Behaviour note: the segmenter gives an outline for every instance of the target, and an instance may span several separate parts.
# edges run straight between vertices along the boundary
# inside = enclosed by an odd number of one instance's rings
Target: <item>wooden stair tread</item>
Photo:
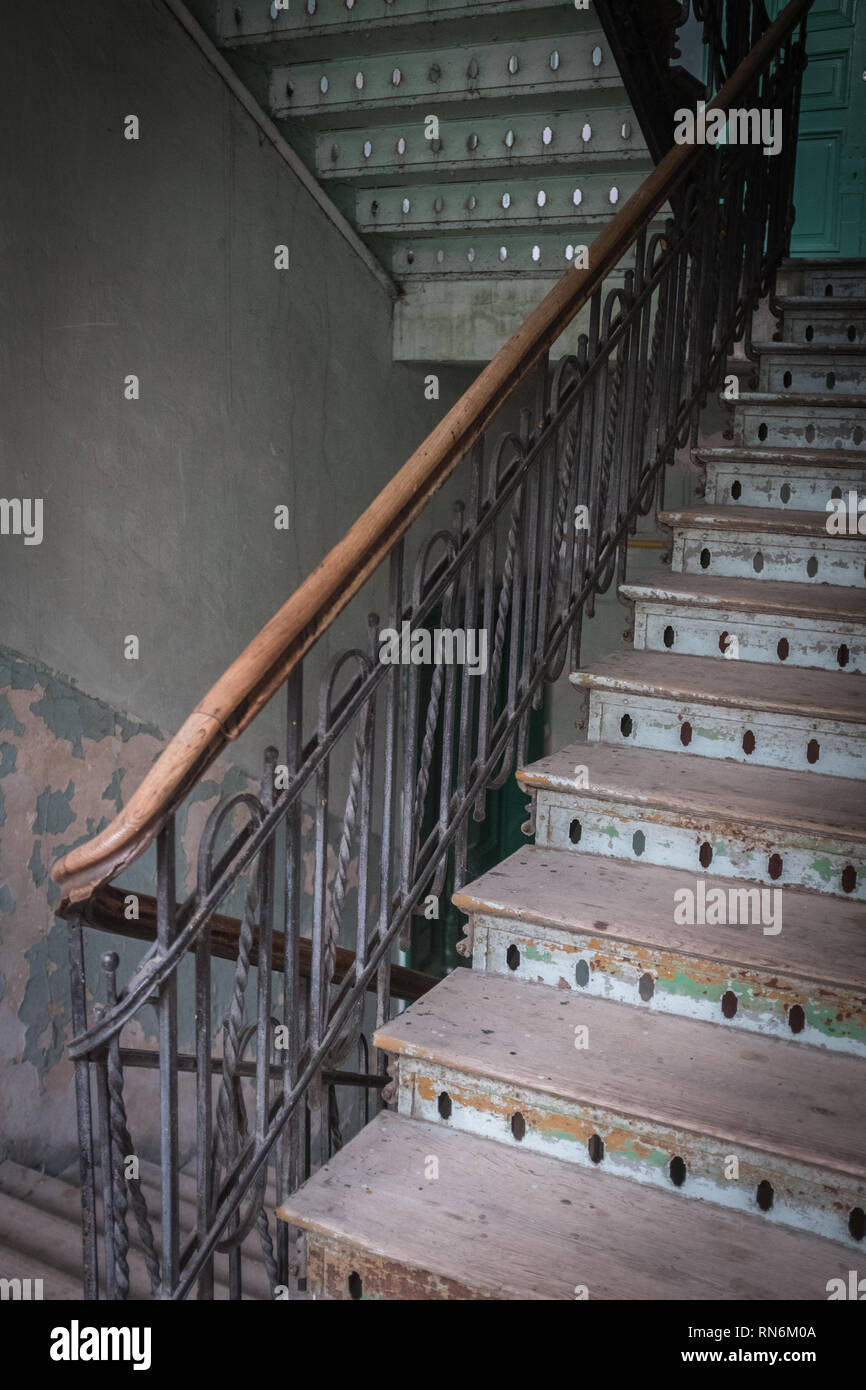
[[[820,409],[833,408],[842,411],[866,407],[866,394],[843,394],[837,391],[821,392],[772,391],[758,392],[742,392],[734,402],[721,398],[726,404],[758,404],[768,406],[807,407]]]
[[[848,1279],[852,1252],[843,1244],[759,1222],[751,1216],[718,1208],[708,1221],[706,1206],[648,1186],[384,1111],[281,1207],[280,1215],[292,1223],[421,1272],[457,1281],[479,1297],[506,1300],[574,1300],[576,1287],[585,1285],[591,1299],[824,1299],[829,1278]],[[438,1180],[424,1178],[429,1154],[439,1157]]]
[[[521,849],[452,896],[453,903],[465,914],[481,912],[526,923],[662,949],[677,954],[729,963],[732,967],[759,968],[811,982],[866,992],[866,925],[863,904],[804,891],[785,890],[782,933],[765,935],[760,927],[732,924],[697,927],[674,922],[675,891],[684,887],[683,870],[531,845]],[[706,874],[701,877],[707,889],[719,888],[728,896],[732,880]],[[736,888],[762,887],[738,880]]]
[[[745,445],[735,446],[699,447],[692,451],[693,458],[702,463],[715,462],[740,462],[826,468],[839,467],[850,468],[859,466],[866,467],[866,463],[853,450],[830,449],[766,447]]]
[[[866,843],[866,799],[861,781],[798,772],[719,759],[708,769],[707,760],[685,753],[597,744],[574,744],[517,771],[518,781],[527,788],[574,793],[582,797],[608,798],[662,812],[727,819],[821,836],[842,837]],[[587,785],[583,785],[574,773],[577,765],[587,769]]]
[[[761,614],[804,617],[839,622],[863,622],[866,618],[866,589],[822,584],[797,584],[783,581],[739,579],[677,573],[650,583],[621,585],[619,592],[627,600],[665,602],[726,610],[745,610]]]
[[[663,525],[673,528],[703,529],[707,527],[732,531],[760,531],[795,536],[799,535],[825,540],[831,537],[827,527],[828,513],[824,511],[802,511],[780,508],[712,504],[701,507],[659,512],[659,520]],[[862,536],[841,534],[831,539],[865,543]]]
[[[862,723],[866,720],[866,679],[860,674],[819,669],[795,668],[756,663],[721,662],[713,658],[630,649],[605,656],[587,670],[573,673],[569,679],[576,686],[677,700],[684,703],[693,701],[732,708],[746,708],[753,711],[796,715],[812,719]]]
[[[866,1066],[862,1058],[764,1037],[551,986],[458,968],[397,1018],[376,1031],[374,1044],[389,1053],[404,1054],[570,1102],[699,1133],[713,1139],[866,1178],[866,1128],[862,1111]],[[583,1051],[575,1048],[575,1026],[587,1026],[591,1045]]]
[[[856,358],[866,355],[866,343],[824,343],[764,340],[760,342],[753,341],[752,349],[759,354],[812,355],[830,356],[834,358],[843,358],[847,356]],[[825,298],[822,302],[827,303]]]
[[[866,297],[858,296],[850,296],[784,295],[777,299],[782,308],[835,308],[840,310],[839,319],[844,319],[846,310],[854,309],[859,310],[866,309]],[[844,348],[848,344],[839,344]]]

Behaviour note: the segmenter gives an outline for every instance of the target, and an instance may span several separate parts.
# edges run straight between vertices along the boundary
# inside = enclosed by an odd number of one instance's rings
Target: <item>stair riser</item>
[[[866,277],[862,268],[835,268],[828,265],[820,270],[806,271],[803,277],[803,294],[820,298],[866,297]],[[832,295],[827,295],[828,287],[832,290]]]
[[[787,448],[829,448],[861,451],[866,459],[866,413],[853,407],[845,407],[844,397],[840,397],[838,409],[830,410],[824,407],[783,406],[746,402],[737,404],[734,414],[733,440],[736,445],[747,447],[761,446]]]
[[[862,467],[824,469],[811,465],[808,470],[772,464],[717,464],[709,462],[706,469],[705,500],[707,504],[731,506],[783,508],[793,511],[824,511],[828,500],[835,495],[843,496],[850,490],[866,491],[866,469]]]
[[[590,698],[588,740],[689,754],[712,759],[726,758],[750,764],[837,777],[866,779],[866,726],[693,702],[683,703],[670,698],[657,698],[593,689]],[[746,753],[744,743],[753,750]]]
[[[772,616],[732,611],[718,613],[714,610],[696,610],[694,606],[662,605],[637,603],[636,607],[634,648],[663,652],[669,650],[685,655],[711,656],[720,659],[733,659],[722,655],[722,647],[729,652],[737,651],[739,660],[854,673],[866,673],[866,637],[862,625],[840,622],[830,627],[826,622],[800,617],[785,617],[784,622]],[[784,662],[779,653],[780,642],[788,643]]]
[[[770,887],[800,887],[866,902],[866,849],[860,844],[820,838],[810,833],[754,826],[715,815],[703,818],[666,811],[655,819],[640,807],[608,798],[584,796],[577,792],[554,792],[538,789],[536,813],[536,842],[543,846],[677,868],[693,876],[711,868],[716,875]]]
[[[354,222],[363,233],[408,236],[421,233],[496,231],[501,242],[504,235],[528,230],[532,234],[555,227],[563,229],[560,239],[563,245],[574,238],[573,228],[586,222],[607,219],[615,202],[621,204],[636,191],[642,180],[641,172],[621,171],[616,173],[585,175],[578,179],[549,174],[543,180],[507,175],[493,182],[468,179],[464,182],[434,183],[420,187],[369,187],[356,192]],[[578,210],[572,200],[579,185],[582,199]],[[539,188],[545,193],[544,206],[538,207]],[[506,194],[510,200],[506,210],[501,201]],[[472,212],[466,209],[471,199]]]
[[[866,343],[866,312],[861,308],[846,310],[840,301],[833,307],[786,308],[783,315],[783,334],[785,341],[801,343],[833,343],[842,346],[851,343]]]
[[[271,74],[270,103],[272,114],[279,118],[299,117],[325,119],[361,112],[373,120],[383,115],[392,124],[396,107],[436,108],[457,103],[471,104],[483,99],[505,102],[517,96],[567,93],[571,96],[607,89],[622,91],[622,83],[603,30],[599,29],[554,38],[530,39],[519,45],[518,71],[510,73],[508,65],[515,53],[513,42],[481,43],[472,49],[443,47],[422,52],[396,52],[275,67]],[[559,53],[560,63],[554,71],[549,61],[553,49]],[[476,76],[468,74],[471,60],[477,63]],[[399,85],[393,85],[392,73],[400,71]],[[597,64],[593,62],[593,52],[602,56]],[[363,74],[363,85],[357,86],[358,74]],[[327,79],[325,92],[320,84]]]
[[[569,1162],[679,1192],[684,1200],[702,1199],[749,1213],[756,1217],[850,1243],[858,1248],[847,1229],[849,1213],[866,1202],[866,1195],[853,1176],[829,1172],[786,1157],[723,1144],[708,1136],[675,1126],[617,1113],[614,1109],[579,1103],[412,1057],[400,1056],[398,1106],[401,1115],[434,1123]],[[764,1213],[757,1204],[756,1193],[760,1183],[769,1182],[773,1189],[773,1205]],[[671,1180],[669,1164],[678,1156],[686,1165],[685,1182],[677,1189]],[[604,1158],[595,1166],[589,1155],[589,1142],[596,1135],[604,1143]],[[522,1116],[526,1130],[522,1140],[515,1139],[512,1127],[514,1115]],[[443,1092],[451,1101],[450,1117],[444,1122],[439,1111]],[[738,1179],[725,1181],[726,1164],[732,1172],[731,1157],[738,1161]],[[590,1035],[585,1056],[591,1066],[592,1040]],[[575,1050],[576,1068],[584,1054]]]
[[[261,44],[266,57],[273,50],[291,45],[291,52],[305,52],[304,40],[316,46],[327,39],[326,52],[336,47],[335,39],[342,38],[344,43],[358,45],[376,39],[381,46],[397,46],[406,30],[418,25],[434,25],[437,33],[443,23],[471,26],[470,35],[477,34],[479,20],[493,19],[498,33],[513,32],[518,42],[533,28],[533,10],[544,20],[543,12],[551,9],[550,0],[488,0],[479,6],[476,0],[402,0],[399,5],[364,4],[362,0],[351,0],[351,6],[316,3],[290,4],[274,13],[264,0],[260,5],[222,4],[217,19],[220,42],[223,46]],[[588,18],[588,13],[577,11],[569,17],[569,28]]]
[[[499,178],[525,172],[537,174],[540,189],[550,174],[566,170],[574,174],[576,157],[582,170],[633,168],[651,163],[638,123],[629,107],[595,108],[587,106],[584,111],[552,113],[546,126],[535,113],[514,114],[508,125],[514,144],[506,147],[502,119],[448,121],[448,143],[434,149],[434,142],[427,140],[412,111],[398,124],[377,128],[375,140],[369,139],[367,129],[323,133],[316,140],[316,164],[320,179],[350,180],[355,186],[372,184],[386,176],[404,179],[411,183],[423,177],[434,183],[451,174],[467,180],[495,169],[500,171]],[[547,130],[550,142],[545,145],[542,132]],[[581,186],[576,178],[571,186]]]
[[[805,355],[761,353],[758,390],[774,393],[787,391],[809,393],[823,393],[831,390],[842,396],[863,393],[866,364],[861,356],[846,358],[840,346],[840,352],[830,358],[824,353],[811,359]]]
[[[866,1008],[853,990],[850,994],[772,973],[739,967],[697,955],[690,956],[583,932],[565,930],[478,913],[473,918],[473,968],[612,1000],[654,1011],[866,1057]],[[713,926],[695,926],[696,953]],[[743,926],[743,931],[760,934],[765,928],[758,922]],[[772,925],[772,899],[768,899],[766,917]],[[729,1018],[733,1002],[736,997],[736,1012]]]
[[[307,1236],[307,1288],[316,1298],[331,1300],[389,1301],[420,1300],[489,1300],[493,1295],[478,1291],[459,1281],[445,1278],[380,1254],[361,1249],[350,1242],[322,1236],[311,1231]]]
[[[866,587],[866,544],[853,539],[828,535],[826,539],[707,527],[675,528],[671,566],[673,572],[750,579],[776,580],[797,583],[823,583],[843,587]]]

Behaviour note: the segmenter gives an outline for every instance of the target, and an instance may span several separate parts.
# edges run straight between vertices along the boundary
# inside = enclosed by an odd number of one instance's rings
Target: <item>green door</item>
[[[795,191],[796,220],[792,235],[791,254],[796,257],[854,257],[866,255],[866,53],[866,0],[816,0],[808,16],[807,35],[808,66],[804,76],[798,145]],[[771,8],[776,12],[784,6],[776,2]]]

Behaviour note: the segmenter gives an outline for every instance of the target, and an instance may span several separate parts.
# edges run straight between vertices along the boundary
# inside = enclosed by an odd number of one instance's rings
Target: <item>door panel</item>
[[[866,78],[866,0],[817,0],[809,14],[807,30],[808,66],[804,75],[794,201],[797,212],[791,247],[792,256],[851,257],[866,255]],[[782,6],[777,2],[772,8],[777,12]]]

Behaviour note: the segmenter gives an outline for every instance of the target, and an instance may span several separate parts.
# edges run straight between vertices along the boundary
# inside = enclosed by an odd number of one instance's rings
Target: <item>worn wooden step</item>
[[[257,1227],[242,1241],[244,1294],[256,1298],[269,1298],[273,1297]],[[36,1192],[28,1199],[57,1213],[80,1217],[79,1169],[75,1163],[60,1175],[65,1186],[60,1189],[50,1188],[46,1193]],[[161,1225],[162,1169],[156,1164],[139,1159],[140,1185],[147,1204],[149,1218],[154,1234],[157,1250],[161,1248]],[[181,1233],[181,1247],[195,1233],[197,1222],[197,1186],[194,1171],[180,1171],[178,1175],[178,1217]],[[228,1275],[226,1256],[219,1254],[215,1263],[215,1284],[224,1291],[217,1296],[227,1297]],[[272,1174],[269,1170],[263,1204],[266,1212],[272,1215],[276,1204],[276,1191]],[[133,1245],[140,1245],[140,1238],[131,1208],[128,1212],[129,1228]],[[101,1191],[97,1191],[97,1223],[100,1233],[104,1228]],[[271,1219],[271,1233],[273,1237],[273,1223]]]
[[[495,1140],[512,1149],[529,1150],[666,1189],[677,1185],[683,1198],[701,1198],[858,1246],[866,1220],[866,1130],[861,1105],[866,1076],[865,1059],[743,1033],[544,985],[457,968],[416,1004],[376,1032],[375,1044],[396,1058],[399,1111],[410,1119],[436,1122]]]
[[[678,870],[529,845],[454,894],[453,901],[470,918],[467,930],[474,968],[718,1024],[866,1056],[866,932],[861,905],[821,895],[740,884],[709,874],[689,878]]]
[[[850,451],[826,450],[722,448],[694,450],[693,459],[706,468],[705,501],[710,505],[720,505],[815,511],[827,510],[827,502],[835,497],[842,497],[852,489],[866,492],[866,460],[861,460]]]
[[[56,1178],[10,1161],[0,1165],[0,1202],[6,1199],[20,1204],[15,1210],[20,1216],[20,1230],[33,1230],[35,1243],[27,1246],[34,1254],[51,1261],[56,1239],[58,1268],[77,1278],[76,1299],[81,1297],[82,1246],[81,1239],[81,1198],[77,1167]],[[244,1298],[271,1299],[273,1295],[255,1232],[244,1241],[243,1290]],[[129,1259],[132,1299],[149,1299],[153,1297],[134,1214],[130,1206],[127,1215],[130,1239]],[[157,1251],[161,1255],[161,1228],[160,1211],[161,1171],[157,1165],[140,1162],[141,1181]],[[181,1174],[180,1230],[182,1248],[195,1229],[195,1180],[189,1174]],[[229,1297],[226,1257],[218,1254],[215,1269],[215,1297],[221,1300]],[[97,1189],[97,1228],[101,1237],[104,1230],[102,1195]],[[273,1211],[274,1194],[272,1189],[266,1196],[266,1208]],[[0,1205],[0,1246],[4,1243],[2,1209]],[[29,1223],[20,1214],[25,1210],[30,1212]],[[50,1264],[52,1280],[55,1266]],[[69,1296],[57,1293],[54,1297]]]
[[[779,301],[783,316],[783,330],[785,340],[810,343],[822,342],[839,344],[866,343],[866,297],[822,298],[811,296],[783,296]]]
[[[721,659],[863,673],[866,669],[866,595],[862,589],[843,587],[679,574],[651,584],[625,584],[619,594],[635,604],[634,644],[636,648]]]
[[[866,779],[866,684],[861,677],[846,677],[840,673],[751,664],[745,677],[741,665],[705,658],[627,650],[607,656],[590,669],[574,673],[570,679],[578,689],[590,691],[587,732],[588,741],[680,752],[711,758],[730,758],[746,763],[839,777]]]
[[[819,448],[866,450],[866,395],[849,394],[841,396],[832,392],[816,393],[796,393],[792,391],[779,393],[742,392],[734,403],[733,420],[733,440],[735,444],[752,446],[764,444],[786,448],[812,446]]]
[[[849,343],[841,344],[772,341],[752,344],[759,357],[759,391],[777,393],[790,391],[808,393],[834,391],[839,395],[862,394],[866,385],[866,344]]]
[[[337,1299],[572,1300],[576,1299],[827,1299],[829,1279],[840,1278],[847,1289],[852,1252],[845,1245],[785,1228],[765,1226],[741,1213],[683,1201],[676,1192],[657,1190],[463,1133],[384,1112],[285,1204],[280,1214],[308,1231],[311,1285],[319,1296]]]
[[[13,1276],[17,1271],[17,1260],[19,1255],[34,1268],[39,1267],[44,1270],[44,1295],[46,1299],[65,1298],[69,1281],[77,1281],[78,1287],[75,1297],[81,1298],[82,1244],[79,1203],[79,1220],[73,1220],[70,1216],[36,1208],[30,1201],[0,1190],[0,1226],[4,1256]],[[132,1251],[129,1258],[130,1274],[130,1299],[143,1300],[152,1298],[150,1285],[143,1262],[136,1251]]]
[[[710,772],[704,760],[679,753],[597,744],[574,744],[517,772],[520,786],[536,795],[536,842],[544,846],[670,866],[693,875],[710,868],[721,876],[789,889],[795,886],[866,900],[866,823],[862,783],[852,779],[824,777],[718,760]]]
[[[862,587],[866,586],[866,537],[858,534],[859,515],[855,498],[851,516],[843,498],[843,515],[808,511],[711,504],[696,508],[660,512],[659,521],[673,530],[672,571],[742,578]]]

